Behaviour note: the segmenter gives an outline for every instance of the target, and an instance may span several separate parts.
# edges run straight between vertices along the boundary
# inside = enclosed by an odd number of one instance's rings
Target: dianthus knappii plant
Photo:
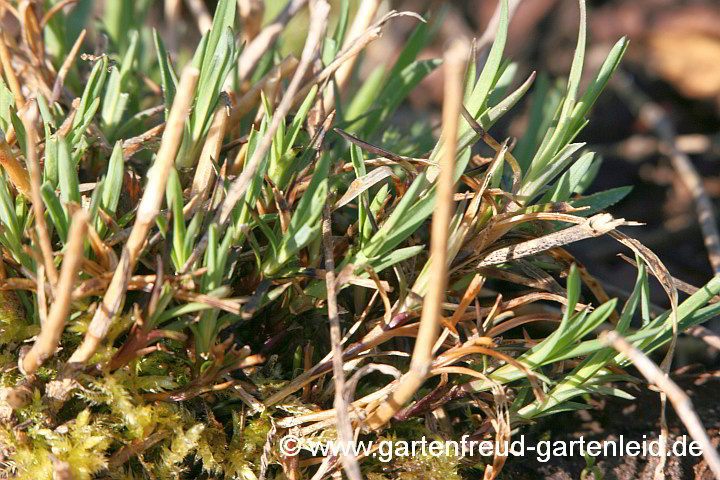
[[[418,60],[417,55],[432,40],[434,15],[421,20],[392,66],[377,66],[361,83],[353,80],[358,54],[402,13],[391,12],[376,20],[377,0],[362,0],[352,23],[350,3],[294,0],[262,29],[263,1],[219,0],[212,21],[202,2],[191,2],[204,34],[193,55],[170,55],[159,33],[144,24],[149,11],[162,11],[151,1],[105,1],[102,21],[90,20],[90,2],[18,1],[0,7],[18,17],[19,34],[4,32],[0,47],[3,80],[0,84],[0,358],[1,372],[0,476],[31,479],[324,478],[343,469],[350,478],[455,478],[499,475],[506,457],[407,456],[384,465],[371,457],[282,455],[278,439],[291,432],[305,448],[310,442],[397,439],[506,439],[537,417],[584,406],[581,395],[629,395],[613,385],[631,379],[621,368],[629,362],[593,334],[607,323],[645,353],[672,342],[676,334],[719,313],[720,304],[706,304],[720,289],[718,277],[679,304],[672,278],[653,254],[615,228],[630,223],[602,211],[629,193],[629,188],[582,196],[602,164],[575,139],[628,45],[620,39],[582,94],[579,89],[586,39],[584,1],[576,52],[567,83],[554,87],[542,75],[534,87],[527,131],[518,141],[494,139],[491,127],[531,89],[535,74],[510,91],[518,65],[503,59],[509,20],[507,1],[499,2],[496,34],[489,53],[456,40],[442,59]],[[599,234],[614,237],[636,253],[638,280],[624,305],[608,297],[601,285],[562,246]],[[436,67],[445,70],[443,121],[437,129],[422,121],[405,130],[392,122],[410,91]],[[305,44],[299,57],[282,55],[281,31],[303,9],[310,9]],[[657,276],[671,297],[673,309],[661,315],[650,315],[648,276]],[[522,334],[537,321],[552,327],[549,334]],[[94,56],[78,53],[94,43]]]

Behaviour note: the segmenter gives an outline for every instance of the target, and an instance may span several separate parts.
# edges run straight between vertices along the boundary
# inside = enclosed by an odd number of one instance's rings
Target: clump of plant
[[[456,478],[481,469],[487,479],[498,475],[506,458],[406,458],[391,466],[347,456],[284,456],[277,441],[290,432],[306,446],[313,441],[351,441],[359,431],[363,439],[482,438],[504,439],[538,417],[583,407],[586,394],[629,396],[614,384],[631,379],[622,369],[628,360],[593,335],[606,322],[643,352],[651,352],[718,313],[720,305],[707,303],[720,289],[717,277],[678,305],[674,281],[650,251],[615,229],[630,223],[602,211],[628,194],[627,187],[583,196],[600,168],[600,160],[576,141],[590,110],[619,63],[628,41],[620,39],[583,93],[579,88],[586,42],[584,1],[577,49],[566,86],[552,88],[543,76],[533,91],[531,119],[523,138],[495,140],[491,127],[532,89],[534,74],[511,91],[517,66],[502,57],[510,23],[507,1],[500,1],[496,36],[480,71],[475,62],[484,49],[455,41],[442,59],[418,60],[418,54],[432,40],[434,17],[421,19],[393,66],[378,66],[358,88],[352,79],[358,55],[400,12],[375,19],[378,1],[364,0],[351,24],[351,1],[343,0],[335,13],[325,0],[293,0],[261,30],[262,1],[219,0],[212,18],[200,2],[192,2],[204,34],[193,55],[170,55],[161,35],[144,24],[153,1],[108,1],[100,27],[109,42],[82,56],[90,10],[61,1],[23,2],[10,2],[22,28],[19,36],[0,40],[3,77],[0,87],[0,241],[1,475],[20,478],[322,478],[344,468],[350,478]],[[600,234],[612,236],[635,251],[638,268],[637,285],[623,306],[607,296],[600,283],[563,248],[567,244]],[[424,121],[405,131],[392,123],[409,92],[443,62],[446,92],[442,126],[434,130]],[[311,18],[301,56],[282,56],[280,31],[304,7]],[[661,315],[651,315],[648,292],[651,273],[668,289],[674,307]],[[522,335],[533,323],[553,326],[545,337]]]

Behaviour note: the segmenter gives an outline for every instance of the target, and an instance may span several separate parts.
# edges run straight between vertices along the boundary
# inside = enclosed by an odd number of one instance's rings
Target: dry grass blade
[[[604,333],[600,337],[619,352],[627,356],[646,379],[661,389],[667,396],[675,409],[678,416],[686,427],[691,436],[701,447],[705,460],[716,478],[720,478],[720,456],[708,435],[693,407],[692,402],[685,392],[642,352],[631,344],[615,331]]]
[[[547,250],[592,237],[600,236],[608,233],[620,226],[630,224],[623,219],[616,219],[606,213],[601,213],[586,219],[575,217],[575,221],[582,221],[580,224],[542,237],[492,251],[479,262],[477,267],[484,267],[504,263],[516,259],[540,253]],[[571,220],[572,216],[564,215],[561,220]]]
[[[0,0],[0,5],[3,9],[7,9],[16,19],[20,20],[20,15],[16,8],[12,5],[10,4],[8,0]]]
[[[19,366],[26,375],[32,375],[43,362],[55,352],[65,325],[66,320],[70,312],[71,302],[71,296],[81,261],[84,255],[84,245],[88,224],[88,216],[84,211],[80,210],[73,215],[67,250],[64,256],[58,289],[51,309],[47,319],[43,326],[40,334],[31,349],[25,357],[21,359]]]
[[[431,238],[431,276],[434,280],[424,299],[422,313],[418,335],[414,349],[409,372],[403,376],[397,387],[385,402],[372,412],[365,422],[371,430],[377,430],[386,424],[412,397],[425,380],[430,370],[432,359],[432,350],[440,329],[441,305],[443,301],[447,279],[447,267],[446,262],[448,238],[447,233],[452,214],[453,192],[454,188],[452,176],[454,168],[456,151],[456,142],[462,98],[464,69],[469,49],[464,41],[456,40],[445,54],[445,92],[443,114],[443,123],[445,130],[445,154],[437,181],[437,203],[432,217]]]
[[[343,196],[337,201],[333,207],[334,211],[346,205],[359,196],[363,192],[367,190],[374,185],[393,175],[393,172],[391,168],[386,166],[382,166],[369,172],[365,175],[354,180],[348,188]]]
[[[336,412],[337,428],[340,442],[347,446],[354,445],[352,425],[348,413],[348,402],[345,396],[345,375],[343,367],[342,348],[341,343],[342,335],[338,313],[336,290],[335,268],[333,256],[332,223],[331,219],[332,211],[331,195],[325,206],[323,222],[323,241],[325,257],[326,281],[328,314],[332,352],[333,374],[335,385],[334,407]],[[362,476],[356,457],[346,454],[344,449],[341,455],[344,470],[351,480],[361,480]]]
[[[272,122],[269,128],[258,147],[238,178],[232,183],[216,217],[219,227],[219,235],[226,227],[232,210],[245,193],[261,161],[268,151],[272,143],[277,130],[292,106],[292,99],[316,54],[324,36],[327,27],[330,5],[324,0],[320,0],[314,4],[309,34],[303,50],[300,62],[279,106],[273,114]],[[182,269],[185,273],[204,251],[209,240],[207,232],[192,253]]]
[[[66,77],[72,65],[87,34],[87,30],[83,29],[78,37],[69,53],[64,60],[56,78],[52,91],[51,100],[54,103],[59,99],[64,83]]]
[[[83,342],[73,354],[68,362],[76,364],[85,364],[97,349],[105,337],[113,319],[123,304],[128,280],[158,213],[164,197],[166,183],[182,140],[184,124],[190,108],[200,71],[193,67],[186,67],[182,74],[176,97],[171,110],[168,122],[156,160],[149,175],[149,180],[138,209],[135,223],[122,253],[120,265],[113,276],[102,303],[93,317]]]

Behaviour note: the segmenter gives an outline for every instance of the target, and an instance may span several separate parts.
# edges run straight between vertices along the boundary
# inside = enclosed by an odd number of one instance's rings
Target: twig
[[[678,416],[686,427],[692,438],[700,444],[705,460],[716,478],[720,478],[720,456],[711,441],[697,414],[693,408],[692,402],[685,392],[642,352],[631,344],[615,331],[601,333],[600,337],[619,352],[627,356],[632,363],[645,378],[666,393]]]
[[[446,262],[449,224],[451,220],[454,188],[453,178],[456,150],[456,143],[461,105],[463,96],[463,77],[469,49],[464,41],[456,40],[445,54],[445,90],[443,114],[443,123],[446,134],[445,154],[437,181],[436,205],[432,220],[431,235],[431,277],[433,281],[424,299],[421,320],[410,366],[409,372],[403,376],[396,388],[384,403],[371,413],[366,422],[370,429],[377,430],[387,423],[411,398],[424,382],[430,370],[433,355],[432,350],[440,329],[440,319],[447,280],[447,267]]]
[[[260,59],[282,32],[287,24],[297,12],[307,4],[309,0],[291,0],[285,8],[277,15],[273,21],[264,28],[244,50],[239,59],[238,70],[238,77],[241,82],[246,80]]]
[[[345,376],[343,364],[341,340],[342,338],[338,310],[336,294],[335,268],[333,254],[333,245],[331,224],[332,206],[331,195],[329,201],[326,201],[322,228],[325,259],[328,317],[330,326],[330,332],[332,351],[333,375],[335,386],[334,408],[336,412],[337,428],[339,435],[339,440],[346,446],[354,445],[352,425],[348,413],[348,400],[345,396]],[[344,446],[341,457],[344,470],[351,480],[362,480],[358,463],[354,455],[345,454]]]
[[[121,308],[124,301],[128,280],[146,240],[148,234],[154,223],[164,197],[167,180],[182,140],[184,124],[191,105],[199,75],[198,68],[186,67],[183,73],[155,162],[149,174],[149,179],[138,209],[135,223],[122,253],[118,268],[113,276],[102,303],[93,317],[83,342],[70,358],[68,363],[85,364],[97,349],[107,333],[113,319]]]
[[[88,216],[83,210],[79,210],[73,215],[69,237],[69,243],[63,261],[57,292],[47,320],[33,346],[26,356],[22,358],[19,364],[21,371],[28,375],[32,375],[43,362],[56,351],[66,320],[70,312],[71,302],[71,295],[81,261],[84,255],[84,246],[88,224]]]
[[[230,215],[237,202],[243,197],[261,161],[271,146],[277,130],[292,106],[293,98],[321,43],[326,31],[330,7],[326,0],[318,0],[314,5],[308,37],[304,47],[299,65],[277,109],[273,114],[273,118],[269,128],[258,147],[238,178],[232,183],[215,219],[218,224],[218,235],[222,234],[227,226]],[[209,239],[209,234],[206,232],[183,267],[184,274],[206,249]]]

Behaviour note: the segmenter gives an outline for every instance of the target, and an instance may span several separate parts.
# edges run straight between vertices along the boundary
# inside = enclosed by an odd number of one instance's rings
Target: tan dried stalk
[[[193,204],[190,211],[191,217],[197,210],[208,198],[211,191],[211,186],[215,176],[215,167],[212,162],[219,159],[228,121],[227,109],[221,104],[216,110],[207,138],[200,156],[193,180],[190,197]]]
[[[341,343],[342,336],[338,311],[336,292],[337,287],[334,269],[332,230],[332,195],[326,202],[322,227],[323,240],[325,259],[328,317],[329,321],[332,352],[333,375],[335,387],[334,407],[336,411],[336,426],[339,436],[339,440],[346,446],[354,445],[352,425],[348,413],[348,400],[345,396],[345,375],[343,365],[343,355]],[[345,448],[341,456],[344,470],[351,480],[361,480],[362,477],[358,463],[354,455],[345,454]]]
[[[665,393],[673,406],[678,416],[686,427],[692,438],[700,445],[706,462],[716,478],[720,478],[720,456],[708,435],[693,407],[692,401],[685,392],[642,352],[626,340],[616,331],[601,333],[600,338],[628,358],[643,376],[650,382],[654,384]]]
[[[105,337],[112,321],[121,308],[124,301],[128,280],[155,220],[163,200],[169,173],[174,164],[182,139],[185,120],[189,113],[199,75],[198,68],[186,67],[182,74],[180,82],[158,153],[149,175],[149,179],[138,208],[135,223],[122,253],[118,267],[113,276],[102,303],[93,317],[83,342],[68,361],[72,364],[85,364],[95,352]]]
[[[436,205],[432,220],[431,235],[431,276],[434,280],[425,296],[418,334],[414,349],[409,372],[403,376],[394,392],[367,418],[366,423],[370,429],[377,430],[386,424],[412,397],[426,379],[432,363],[432,350],[440,329],[440,320],[447,281],[447,270],[446,259],[448,238],[447,234],[452,213],[454,186],[452,177],[455,163],[456,143],[461,105],[463,96],[463,78],[469,50],[467,43],[461,40],[456,40],[445,54],[445,90],[443,114],[443,123],[446,141],[445,153],[437,181]]]
[[[21,371],[28,375],[32,375],[42,363],[54,353],[57,347],[71,308],[71,296],[79,268],[84,255],[84,246],[88,224],[88,216],[83,210],[79,210],[72,217],[71,228],[69,234],[69,242],[64,257],[58,287],[52,307],[39,335],[30,351],[21,359],[19,364]]]

